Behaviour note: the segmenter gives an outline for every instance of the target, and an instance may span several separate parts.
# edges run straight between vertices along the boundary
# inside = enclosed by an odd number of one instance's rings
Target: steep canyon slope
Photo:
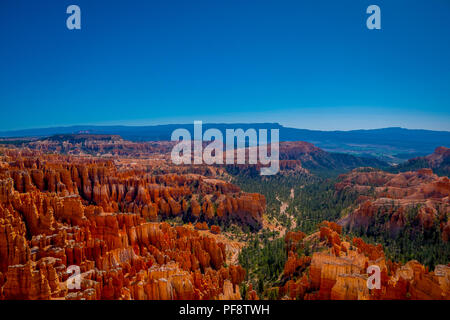
[[[390,173],[365,166],[384,167],[378,160],[328,153],[306,142],[285,142],[280,145],[280,174],[271,178],[260,178],[258,165],[172,165],[169,155],[173,142],[129,142],[117,136],[78,134],[31,140],[18,145],[8,144],[0,148],[0,299],[254,299],[261,298],[290,299],[450,299],[448,248],[450,235],[449,214],[449,179],[435,175],[430,169],[398,173]],[[321,214],[302,220],[302,213],[295,205],[319,194]],[[367,290],[367,265],[379,265],[382,271],[382,290]],[[409,250],[417,251],[420,246],[433,262],[415,261]],[[312,189],[316,194],[302,194],[303,187],[315,186],[325,181],[332,189]],[[264,270],[273,280],[254,282],[254,269]],[[344,201],[324,205],[323,201],[333,198],[333,194],[353,194]],[[330,209],[333,205],[334,217],[345,212],[339,219],[317,225]],[[347,172],[337,178],[337,184],[319,177],[324,170],[333,174]],[[264,228],[275,224],[283,230],[283,235]],[[251,257],[242,258],[242,252],[260,255],[255,260]],[[278,211],[276,219],[269,223],[273,210]],[[404,255],[386,254],[399,249]],[[255,191],[245,192],[250,184]]]

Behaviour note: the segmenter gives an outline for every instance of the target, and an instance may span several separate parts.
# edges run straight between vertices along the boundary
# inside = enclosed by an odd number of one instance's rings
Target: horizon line
[[[144,124],[98,124],[100,123],[92,124],[79,124],[63,125],[47,126],[26,128],[5,130],[0,131],[0,138],[2,134],[9,133],[36,130],[63,129],[68,129],[76,127],[129,127],[133,128],[178,125],[182,126],[187,125],[193,125],[194,121],[190,122],[177,122],[164,123]],[[444,132],[450,133],[450,130],[438,130],[419,128],[410,128],[399,126],[393,126],[369,128],[346,129],[348,130],[336,129],[327,130],[321,129],[312,129],[301,127],[288,126],[278,122],[213,122],[215,121],[209,122],[202,121],[203,125],[209,125],[213,124],[222,125],[236,125],[240,124],[245,125],[253,124],[257,125],[264,124],[278,125],[284,128],[291,129],[306,130],[311,131],[334,132],[368,131],[375,130],[392,129],[415,130],[425,131]]]

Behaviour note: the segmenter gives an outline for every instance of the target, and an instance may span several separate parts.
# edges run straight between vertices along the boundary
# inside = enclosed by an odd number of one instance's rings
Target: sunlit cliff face
[[[258,299],[258,295],[250,285],[243,297],[238,287],[245,282],[246,272],[239,264],[237,256],[244,244],[228,239],[221,226],[240,225],[252,233],[260,231],[264,224],[266,205],[265,197],[256,193],[246,193],[230,182],[225,170],[219,166],[174,166],[167,157],[171,145],[164,144],[129,144],[119,138],[106,141],[89,141],[80,146],[75,143],[32,143],[32,148],[20,147],[0,148],[0,298],[8,299]],[[339,177],[335,190],[353,189],[361,193],[354,210],[337,223],[325,221],[318,226],[318,231],[310,235],[297,231],[286,232],[285,239],[287,257],[283,272],[275,286],[267,289],[276,299],[450,299],[450,266],[438,265],[430,271],[415,260],[402,264],[386,258],[382,247],[369,244],[360,239],[342,235],[342,228],[370,224],[376,209],[385,208],[390,220],[386,230],[402,227],[404,209],[413,202],[422,204],[418,220],[426,228],[436,226],[429,223],[448,214],[449,181],[447,177],[438,177],[428,170],[393,174],[377,170],[355,170]],[[319,163],[324,158],[331,159],[328,154],[310,144],[294,142],[282,144],[282,174],[311,174],[301,166],[304,161]],[[378,266],[381,272],[381,289],[374,290],[367,288],[368,266]],[[449,225],[444,218],[438,226],[444,241],[448,241]],[[75,154],[63,153],[63,145],[67,151],[80,150]],[[388,210],[392,202],[401,210]]]
[[[217,226],[205,234],[187,226],[174,227],[159,221],[179,217],[187,222],[206,221],[210,225],[214,223],[232,223],[244,224],[256,229],[260,227],[266,200],[261,195],[244,193],[237,187],[229,183],[195,174],[184,175],[172,174],[153,175],[145,171],[117,167],[113,161],[86,156],[80,157],[57,155],[46,155],[27,150],[9,150],[4,153],[0,175],[0,278],[3,299],[46,299],[55,298],[78,299],[240,299],[238,287],[246,273],[239,265],[225,266],[227,255],[225,244],[214,239],[220,231]],[[80,271],[80,287],[73,289],[74,275],[67,272],[68,266],[78,266]],[[209,225],[204,225],[201,229],[209,230]]]

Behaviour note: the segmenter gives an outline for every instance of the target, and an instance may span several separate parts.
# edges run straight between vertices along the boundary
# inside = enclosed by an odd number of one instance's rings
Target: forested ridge
[[[357,199],[360,195],[371,196],[373,192],[373,187],[365,192],[357,192],[350,189],[336,191],[335,184],[340,181],[338,177],[320,177],[309,175],[279,175],[268,177],[241,175],[233,175],[232,181],[247,192],[257,192],[262,194],[266,197],[268,218],[283,226],[287,231],[301,231],[309,235],[318,231],[319,225],[322,221],[337,221],[348,214],[358,206]],[[435,226],[426,230],[417,224],[418,208],[411,208],[407,214],[407,221],[401,232],[393,233],[386,230],[387,215],[378,215],[375,223],[366,228],[359,228],[353,229],[343,228],[343,236],[360,237],[369,244],[382,244],[386,258],[403,263],[415,259],[431,269],[438,264],[446,264],[450,259],[450,242],[443,242],[438,222],[434,222]],[[248,237],[246,246],[242,249],[239,259],[240,264],[248,271],[248,281],[261,297],[270,298],[273,293],[267,290],[280,282],[283,269],[288,257],[286,245],[282,237],[276,237],[273,232],[266,231]],[[310,255],[311,251],[307,248],[298,252],[299,256]],[[279,211],[283,202],[288,204],[284,214]],[[290,217],[294,217],[296,224],[294,229]],[[371,172],[367,169],[362,171]]]

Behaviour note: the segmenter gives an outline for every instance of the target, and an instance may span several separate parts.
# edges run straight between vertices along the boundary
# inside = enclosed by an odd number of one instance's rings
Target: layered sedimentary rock
[[[321,225],[320,231],[308,238],[308,242],[314,237],[323,248],[310,256],[301,256],[291,251],[287,260],[283,276],[284,280],[284,285],[278,288],[279,298],[300,299],[363,300],[396,299],[417,299],[450,300],[450,266],[442,265],[437,265],[434,271],[430,271],[418,262],[413,260],[403,265],[391,262],[385,258],[382,246],[368,244],[359,238],[348,239],[341,236],[337,224],[326,222]],[[380,288],[369,287],[369,282],[373,283],[372,274],[368,274],[368,266],[377,266],[380,271]]]
[[[147,143],[129,144],[117,137],[98,137],[94,140],[77,137],[67,143],[55,137],[53,141],[37,141],[33,149],[0,149],[0,299],[258,299],[251,285],[242,298],[238,286],[245,280],[245,270],[239,266],[237,256],[244,243],[227,239],[219,226],[235,223],[257,230],[261,228],[266,199],[261,195],[242,192],[237,186],[222,180],[224,172],[220,166],[169,166],[164,155],[170,147]],[[287,232],[285,239],[287,258],[277,291],[279,299],[450,299],[450,265],[437,265],[432,272],[416,261],[399,264],[386,260],[382,247],[368,244],[358,238],[343,238],[341,225],[331,222],[323,222],[317,233],[307,237],[303,232]],[[427,170],[397,174],[358,170],[342,177],[336,187],[337,192],[350,189],[360,193],[359,206],[340,224],[351,227],[370,225],[379,214],[388,216],[387,231],[400,232],[410,207],[421,206],[415,219],[426,229],[438,226],[444,242],[450,239],[448,200],[449,188],[448,178],[439,178]],[[320,166],[334,165],[322,151],[308,144],[286,143],[284,147],[280,168],[308,173],[301,165]],[[367,288],[368,265],[377,265],[381,271],[381,288],[376,290]],[[79,156],[42,153],[49,151],[72,153]]]
[[[80,205],[86,206],[89,212],[129,212],[138,213],[150,221],[154,221],[177,216],[192,220],[203,220],[209,222],[220,222],[224,223],[232,221],[258,229],[262,227],[262,214],[265,209],[265,199],[262,195],[244,193],[236,186],[221,180],[208,178],[197,174],[165,174],[155,175],[139,170],[119,170],[112,161],[88,159],[81,161],[77,158],[56,155],[24,156],[9,149],[8,154],[15,161],[10,161],[8,168],[3,169],[0,176],[6,185],[12,179],[14,190],[26,194],[21,196],[21,205],[32,233],[50,232],[53,223],[52,214],[65,215],[72,210],[82,211]],[[41,195],[43,193],[56,193],[59,199],[52,199],[50,204],[43,203],[47,201]],[[57,212],[55,202],[65,202],[60,208],[61,212]],[[45,216],[36,214],[42,209]],[[11,188],[10,184],[1,188]]]
[[[226,245],[215,239],[221,229],[214,225],[209,236],[200,234],[200,230],[209,230],[208,222],[226,222],[248,223],[255,228],[259,227],[265,204],[264,197],[243,193],[235,186],[226,182],[210,180],[200,175],[152,174],[137,170],[119,169],[113,161],[90,158],[75,158],[59,155],[45,155],[25,150],[7,150],[2,158],[0,172],[0,298],[6,299],[240,299],[239,284],[244,280],[245,270],[237,265],[224,266],[227,258]],[[173,226],[159,221],[177,216],[187,220],[198,221],[199,230],[186,226]]]
[[[340,224],[350,229],[359,228],[366,229],[377,221],[383,220],[385,229],[394,235],[398,234],[408,222],[422,227],[426,230],[436,228],[435,221],[439,221],[437,227],[442,235],[442,239],[446,241],[450,238],[448,218],[450,214],[450,180],[446,177],[438,177],[429,169],[420,169],[422,170],[394,174],[381,171],[369,171],[355,170],[340,177],[340,181],[336,185],[336,191],[351,190],[360,194],[358,207],[346,217],[340,220]]]
[[[32,139],[27,143],[27,147],[47,153],[63,153],[75,155],[94,155],[115,156],[136,158],[155,154],[157,155],[169,152],[175,143],[167,141],[141,142],[135,142],[124,140],[119,135],[96,134],[62,134],[56,135],[43,139]]]
[[[374,167],[383,167],[388,165],[382,161],[354,156],[347,154],[336,154],[327,152],[317,147],[310,143],[302,141],[286,141],[280,143],[279,148],[280,160],[284,161],[289,160],[296,160],[301,162],[302,167],[308,170],[334,170],[343,172],[344,171],[359,167],[371,166]]]
[[[411,159],[395,167],[392,171],[401,172],[420,169],[427,168],[432,169],[436,174],[444,176],[450,176],[450,149],[446,147],[440,146],[442,147],[437,147],[433,153],[424,157],[419,157]]]

